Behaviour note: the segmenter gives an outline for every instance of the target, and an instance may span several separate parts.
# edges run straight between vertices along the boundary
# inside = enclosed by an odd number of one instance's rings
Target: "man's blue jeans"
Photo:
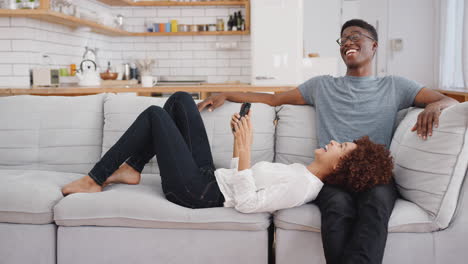
[[[155,154],[159,165],[163,191],[168,200],[185,207],[194,208],[217,207],[223,205],[224,199],[214,176],[214,166],[209,143],[204,124],[194,100],[187,92],[177,92],[168,99],[163,108],[156,106],[151,106],[141,113],[123,135],[107,152],[88,174],[101,186],[111,174],[124,162],[140,172]]]
[[[319,206],[321,213],[321,231],[325,257],[328,264],[369,263],[376,264],[382,262],[385,247],[387,238],[388,226],[388,222],[391,214],[398,194],[395,187],[394,182],[384,185],[379,185],[367,191],[358,193],[351,193],[337,186],[329,185],[324,185],[315,202]]]

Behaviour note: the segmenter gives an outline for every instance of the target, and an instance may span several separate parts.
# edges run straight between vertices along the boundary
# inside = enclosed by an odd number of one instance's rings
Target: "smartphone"
[[[239,111],[240,117],[242,117],[248,114],[249,111],[251,106],[251,103],[243,103],[241,106],[240,113]]]
[[[243,103],[241,106],[239,114],[240,114],[240,117],[242,117],[246,115],[247,114],[248,114],[251,104],[252,103]],[[235,132],[235,130],[236,129],[232,128],[232,131]]]

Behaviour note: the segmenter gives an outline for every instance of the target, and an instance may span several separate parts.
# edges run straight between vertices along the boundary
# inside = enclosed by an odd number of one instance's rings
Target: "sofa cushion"
[[[296,163],[309,164],[314,158],[314,151],[318,146],[315,122],[315,107],[307,106],[283,105],[276,107],[278,121],[275,142],[276,140],[275,161],[276,162],[288,164]]]
[[[101,154],[103,119],[103,100],[105,94],[74,97],[36,96],[22,96],[0,97],[0,149],[0,169],[20,169],[44,170],[81,173],[87,173],[98,160]]]
[[[276,145],[275,152],[275,162],[290,164],[295,163],[308,164],[314,160],[314,150],[319,148],[317,139],[317,135],[315,119],[315,108],[308,105],[301,106],[293,105],[281,105],[276,108],[278,121],[275,141]],[[399,111],[397,116],[396,125],[404,118],[408,111],[408,109],[404,109]]]
[[[442,229],[448,226],[455,211],[461,186],[468,164],[468,134],[467,130],[468,118],[468,103],[462,103],[443,110],[440,117],[439,127],[434,129],[432,137],[426,140],[418,138],[416,133],[410,131],[422,109],[411,109],[398,127],[394,135],[390,149],[394,158],[395,163],[394,174],[399,191],[404,198],[418,205],[431,215],[435,225]]]
[[[104,109],[105,122],[104,129],[102,155],[114,144],[132,123],[141,112],[151,105],[163,106],[167,98],[160,98],[140,97],[125,95],[111,95],[105,100]],[[226,102],[223,106],[212,112],[203,111],[202,115],[210,144],[215,165],[218,168],[224,168],[229,167],[232,156],[233,138],[229,125],[231,115],[235,112],[239,112],[240,104],[236,103]],[[275,113],[274,108],[264,104],[253,104],[251,108],[253,112],[252,121],[254,125],[254,142],[252,148],[252,162],[253,164],[259,161],[273,161],[274,151],[274,135],[275,129],[274,125]],[[143,173],[159,173],[155,157],[144,168]]]
[[[66,184],[83,176],[82,174],[68,173],[47,171],[27,170],[0,170],[0,222],[31,224],[47,224],[53,222],[53,207],[63,196],[60,189]]]
[[[389,221],[389,232],[429,232],[437,229],[433,224],[427,213],[419,207],[411,202],[400,199],[397,199],[395,206]],[[274,220],[275,226],[283,229],[305,231],[320,232],[321,224],[321,216],[319,208],[314,204],[307,204],[302,206],[278,211],[274,215]]]
[[[93,225],[100,226],[117,226],[151,228],[198,229],[245,230],[265,230],[269,225],[269,214],[242,214],[231,208],[225,208],[191,209],[180,206],[169,201],[165,198],[162,190],[160,177],[156,174],[143,174],[141,183],[137,185],[116,184],[106,187],[103,192],[88,194],[81,193],[69,195],[60,201],[54,208],[54,219],[58,225],[67,226]]]

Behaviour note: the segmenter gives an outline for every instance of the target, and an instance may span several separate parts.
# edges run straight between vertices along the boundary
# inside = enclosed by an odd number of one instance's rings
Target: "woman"
[[[116,142],[86,176],[65,186],[62,190],[63,195],[79,192],[100,192],[105,185],[116,183],[139,184],[140,174],[144,167],[155,154],[157,157],[164,194],[169,201],[188,208],[232,207],[241,212],[247,213],[260,212],[268,212],[301,205],[315,199],[325,181],[360,191],[377,184],[387,183],[391,180],[392,160],[388,152],[383,146],[374,144],[366,137],[354,142],[340,143],[333,141],[323,148],[315,150],[315,160],[307,166],[298,163],[289,165],[261,161],[250,168],[250,160],[252,137],[251,110],[244,118],[234,113],[230,123],[234,138],[234,147],[231,169],[215,169],[207,136],[202,119],[195,103],[189,94],[182,92],[177,92],[168,99],[163,108],[151,106],[141,113],[120,139]],[[361,172],[368,173],[361,176]]]

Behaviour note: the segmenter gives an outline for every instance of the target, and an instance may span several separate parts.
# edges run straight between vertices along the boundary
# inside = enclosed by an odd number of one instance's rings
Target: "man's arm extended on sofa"
[[[222,93],[211,96],[198,104],[199,111],[201,111],[208,106],[208,110],[211,111],[223,105],[226,100],[233,102],[244,103],[244,102],[257,103],[262,103],[267,104],[271,106],[277,106],[285,104],[302,105],[307,104],[298,88],[290,91],[277,94],[256,93],[248,92],[230,92]]]

